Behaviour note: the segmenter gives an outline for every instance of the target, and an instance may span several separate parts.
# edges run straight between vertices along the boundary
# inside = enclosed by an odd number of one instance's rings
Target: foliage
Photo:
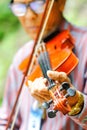
[[[28,36],[26,34],[23,30],[22,28],[19,28],[17,31],[10,33],[4,37],[4,38],[0,45],[0,100],[2,97],[3,93],[6,80],[7,73],[10,65],[13,59],[14,55],[17,51],[23,44],[29,40]]]
[[[3,95],[3,94],[5,86],[6,79],[8,70],[11,63],[14,55],[19,48],[27,41],[30,39],[28,37],[22,28],[21,27],[17,18],[13,15],[8,7],[8,1],[4,0],[0,0],[0,10],[1,8],[0,17],[0,104],[1,106]]]
[[[19,28],[19,24],[18,19],[14,16],[13,15],[9,7],[9,4],[6,2],[1,2],[0,7],[1,12],[0,15],[0,41],[3,40],[4,37],[10,32],[17,30]]]

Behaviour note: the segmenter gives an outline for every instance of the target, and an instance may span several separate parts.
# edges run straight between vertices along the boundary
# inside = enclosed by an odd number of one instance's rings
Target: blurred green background
[[[19,22],[15,16],[13,15],[8,7],[8,4],[10,0],[0,0],[0,104],[1,104],[3,96],[3,92],[4,92],[6,78],[8,70],[9,67],[12,61],[13,57],[16,52],[23,44],[29,40],[28,36],[27,35],[21,27],[20,23]],[[77,25],[78,26],[87,26],[87,0],[67,0],[67,2],[65,8],[64,15],[66,19],[73,24]]]
[[[18,49],[19,48],[26,42],[27,42],[29,38],[28,37],[27,35],[21,27],[18,20],[17,19],[11,12],[8,6],[9,1],[7,0],[0,0],[0,11],[1,9],[0,14],[0,106],[2,101],[4,91],[5,83],[8,70],[9,67],[12,61],[14,55]]]

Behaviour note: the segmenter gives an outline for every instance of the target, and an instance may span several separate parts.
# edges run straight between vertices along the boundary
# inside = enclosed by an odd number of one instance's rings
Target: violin
[[[77,65],[79,61],[75,54],[74,54],[72,50],[74,47],[74,40],[69,31],[68,30],[64,30],[49,41],[47,43],[43,43],[38,47],[34,63],[33,64],[31,74],[27,76],[26,85],[28,85],[28,80],[30,80],[34,81],[35,79],[40,77],[43,76],[48,79],[50,86],[49,84],[48,90],[52,99],[49,101],[42,104],[44,108],[46,108],[48,109],[53,102],[53,110],[48,111],[48,115],[51,119],[52,118],[56,116],[57,108],[59,111],[59,107],[60,105],[60,110],[62,109],[63,114],[65,114],[71,111],[71,108],[69,104],[67,102],[67,105],[64,103],[68,101],[67,98],[67,97],[72,96],[74,96],[76,95],[76,91],[73,89],[71,89],[69,84],[65,82],[66,83],[63,83],[61,87],[66,90],[66,94],[68,90],[68,96],[67,95],[67,93],[65,97],[64,97],[60,95],[60,91],[62,90],[58,90],[57,86],[56,86],[55,82],[47,77],[47,70],[55,70],[59,72],[64,72],[68,75],[72,72]],[[21,63],[20,68],[22,68],[27,65],[27,60],[25,59],[26,60],[22,62],[24,63]]]
[[[47,70],[55,70],[59,72],[64,72],[68,75],[77,65],[79,60],[78,59],[75,54],[74,54],[72,50],[74,47],[74,41],[75,41],[68,30],[65,30],[63,31],[46,43],[42,43],[38,49],[34,60],[36,60],[33,63],[31,74],[28,76],[27,77],[28,80],[34,81],[35,78],[40,78],[38,77],[45,76],[43,77],[47,78],[46,74]],[[27,67],[28,58],[25,58],[27,59],[23,59],[25,60],[20,64],[19,69],[24,72],[25,70],[26,65]]]

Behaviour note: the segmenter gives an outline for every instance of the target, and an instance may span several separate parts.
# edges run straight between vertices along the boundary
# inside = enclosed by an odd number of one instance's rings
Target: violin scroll
[[[50,110],[48,110],[48,117],[50,118],[54,118],[55,117],[57,112],[60,111],[65,115],[66,114],[71,111],[71,106],[68,101],[68,97],[74,97],[76,94],[76,90],[74,88],[70,87],[69,83],[65,82],[63,82],[59,89],[58,89],[55,85],[54,88],[56,87],[55,92],[53,88],[51,88],[49,89],[52,99],[50,101],[46,102],[45,101],[42,105],[43,108],[48,109]],[[51,104],[53,109],[51,111],[49,108],[50,108]],[[65,93],[65,95],[62,94]]]

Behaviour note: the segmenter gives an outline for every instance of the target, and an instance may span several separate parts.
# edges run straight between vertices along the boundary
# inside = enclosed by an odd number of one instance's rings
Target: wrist
[[[78,114],[82,111],[84,104],[84,98],[82,94],[78,91],[78,95],[79,95],[77,103],[71,107],[71,111],[67,114],[70,116],[74,116]]]

